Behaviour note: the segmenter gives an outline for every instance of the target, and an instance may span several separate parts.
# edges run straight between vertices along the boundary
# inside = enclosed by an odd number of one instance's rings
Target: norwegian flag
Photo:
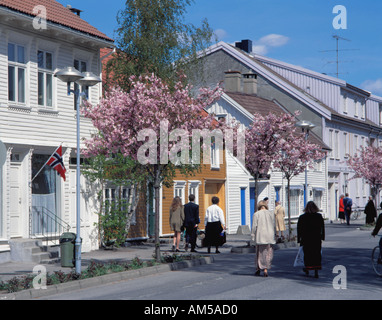
[[[51,156],[48,160],[46,164],[48,165],[57,171],[57,172],[66,182],[66,175],[65,177],[66,169],[63,163],[62,154],[62,146],[59,146],[56,150]]]

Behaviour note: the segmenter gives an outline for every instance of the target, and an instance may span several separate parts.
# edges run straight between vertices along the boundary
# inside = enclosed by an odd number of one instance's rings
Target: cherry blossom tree
[[[160,201],[159,192],[161,185],[171,185],[175,172],[175,168],[181,169],[184,173],[191,172],[196,168],[194,158],[191,166],[187,160],[189,154],[186,150],[191,150],[190,140],[193,130],[211,130],[216,128],[216,121],[213,116],[204,111],[205,108],[220,97],[222,91],[218,86],[214,89],[201,89],[198,97],[191,96],[191,86],[185,85],[182,76],[174,87],[170,87],[163,81],[153,74],[144,76],[130,77],[130,92],[125,92],[119,88],[113,88],[108,92],[98,105],[93,106],[89,104],[83,110],[83,114],[92,121],[93,125],[99,131],[90,139],[85,141],[88,156],[115,154],[120,154],[133,160],[141,166],[153,184],[155,195],[155,238],[156,248],[155,253],[156,259],[160,261],[159,226],[159,205]]]
[[[271,113],[265,116],[255,113],[253,122],[245,132],[245,136],[246,152],[245,157],[246,167],[255,180],[255,202],[257,205],[258,199],[258,180],[270,171],[271,163],[278,157],[278,153],[280,146],[279,139],[285,131],[288,124],[294,121],[294,117],[289,114],[278,115]]]
[[[297,111],[294,115],[286,113],[280,114],[269,113],[268,115],[254,114],[254,120],[250,127],[246,129],[245,136],[246,153],[245,154],[245,164],[247,169],[255,179],[255,204],[257,200],[258,179],[269,172],[277,170],[282,172],[287,181],[287,198],[289,229],[289,239],[291,235],[290,202],[290,182],[292,178],[304,172],[307,165],[311,165],[315,161],[320,160],[326,155],[320,151],[321,147],[306,140],[304,136],[296,127],[296,116],[300,115]]]
[[[304,172],[307,167],[312,167],[315,161],[321,161],[325,156],[325,152],[321,151],[321,147],[318,145],[306,140],[304,134],[297,130],[295,125],[296,121],[293,117],[286,120],[283,128],[284,132],[279,136],[277,157],[273,163],[273,168],[282,172],[285,179],[287,179],[287,191],[289,238],[290,239],[292,234],[290,208],[290,183],[292,178]]]
[[[367,183],[371,186],[372,192],[375,200],[375,204],[376,208],[378,207],[377,202],[377,195],[378,195],[382,185],[382,147],[366,146],[368,147],[361,147],[357,154],[353,156],[348,155],[347,165],[354,171],[354,175],[351,179],[361,178],[365,179]]]

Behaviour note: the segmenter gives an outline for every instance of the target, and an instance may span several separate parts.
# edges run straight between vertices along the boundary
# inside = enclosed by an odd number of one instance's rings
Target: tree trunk
[[[155,208],[155,259],[159,264],[161,260],[160,247],[159,233],[160,215],[159,209],[160,211],[160,182],[161,184],[160,177],[161,173],[159,168],[157,166],[154,171],[154,181],[153,186],[154,186]]]
[[[291,240],[292,234],[291,221],[290,204],[290,180],[288,177],[287,182],[287,199],[288,217],[288,221],[289,237],[289,241]]]
[[[258,181],[259,175],[257,172],[255,175],[255,204],[254,209],[255,213],[257,211],[258,199]]]

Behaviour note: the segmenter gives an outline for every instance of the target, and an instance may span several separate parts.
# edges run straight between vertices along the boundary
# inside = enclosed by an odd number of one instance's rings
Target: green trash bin
[[[60,241],[61,259],[61,266],[64,267],[75,267],[75,246],[76,234],[67,232],[68,233],[64,233],[60,236],[59,243]]]

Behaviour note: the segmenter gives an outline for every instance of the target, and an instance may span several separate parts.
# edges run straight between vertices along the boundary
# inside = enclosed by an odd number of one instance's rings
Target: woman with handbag
[[[275,238],[276,231],[275,230],[275,217],[274,213],[268,210],[268,207],[265,201],[261,201],[258,203],[257,210],[253,215],[252,232],[252,239],[256,244],[256,270],[255,275],[259,276],[262,269],[265,277],[268,277],[268,271],[271,267],[272,262],[273,258],[273,249],[272,245],[276,243]]]
[[[225,221],[223,211],[218,205],[219,201],[218,197],[214,196],[212,199],[212,205],[207,208],[205,218],[205,237],[204,242],[208,249],[209,254],[212,246],[216,246],[216,253],[220,253],[218,249],[222,244],[222,237],[221,233],[225,230]]]
[[[306,205],[305,209],[303,214],[299,217],[297,225],[297,242],[303,247],[304,259],[304,263],[305,267],[303,269],[307,276],[309,275],[309,270],[315,270],[315,278],[318,278],[318,270],[321,270],[321,261],[322,257],[321,255],[322,241],[325,240],[325,230],[323,216],[319,213],[319,209],[313,201],[309,201]]]

